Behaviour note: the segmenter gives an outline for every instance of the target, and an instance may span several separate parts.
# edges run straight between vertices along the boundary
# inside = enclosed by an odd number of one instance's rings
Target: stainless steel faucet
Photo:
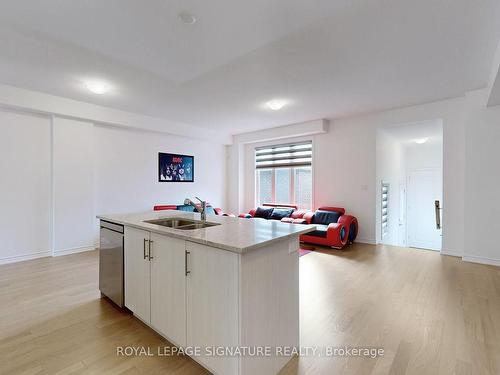
[[[206,220],[206,201],[204,201],[197,197],[195,197],[196,199],[200,201],[201,207],[201,211],[191,199],[187,198],[184,200],[184,204],[193,206],[201,215],[201,219],[204,223]]]

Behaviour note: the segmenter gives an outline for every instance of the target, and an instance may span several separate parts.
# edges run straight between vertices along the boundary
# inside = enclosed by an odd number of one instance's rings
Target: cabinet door
[[[238,273],[239,255],[234,253],[186,241],[186,248],[189,253],[188,258],[187,295],[187,346],[211,347],[215,346],[234,347],[238,346]],[[238,358],[232,357],[202,356],[196,359],[213,372],[219,374],[238,374]]]
[[[151,312],[151,325],[154,328],[173,343],[180,346],[186,346],[186,285],[185,262],[185,241],[170,237],[163,236],[152,233],[151,236]]]
[[[150,232],[129,227],[125,227],[124,253],[125,261],[125,280],[124,284],[125,290],[125,306],[132,311],[135,315],[146,323],[150,323],[150,262],[147,258]]]

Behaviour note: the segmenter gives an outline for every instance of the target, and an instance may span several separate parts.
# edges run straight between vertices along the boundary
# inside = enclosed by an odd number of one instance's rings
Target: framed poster
[[[167,153],[163,153],[159,152],[158,177],[158,182],[194,182],[194,156],[175,154]]]

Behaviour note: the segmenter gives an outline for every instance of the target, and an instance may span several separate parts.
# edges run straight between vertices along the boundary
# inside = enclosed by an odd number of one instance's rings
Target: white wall
[[[433,142],[428,142],[424,144],[409,144],[404,146],[406,167],[408,172],[420,169],[438,168],[442,170],[443,150],[442,143],[438,140]]]
[[[412,124],[441,118],[443,126],[443,147],[444,151],[443,162],[444,169],[443,180],[444,200],[447,206],[443,213],[443,246],[442,253],[463,254],[464,248],[464,218],[465,164],[465,122],[464,110],[466,103],[464,98],[458,98],[388,111],[342,120],[343,125],[367,129],[367,136],[373,137],[370,142],[375,143],[375,135],[371,135],[374,130],[392,126],[399,126],[405,124]],[[370,168],[375,168],[374,164],[375,154],[371,153],[365,157],[363,167],[369,164]],[[371,206],[366,201],[366,207],[372,208],[371,213],[366,213],[375,226],[375,205]],[[376,179],[374,179],[372,184],[376,183]]]
[[[465,232],[465,246],[464,259],[476,262],[500,265],[500,247],[498,237],[500,222],[500,106],[484,108],[479,104],[483,102],[479,92],[479,97],[473,96],[469,98],[471,103],[466,134],[466,169],[465,208],[464,215],[466,219]]]
[[[92,123],[54,117],[53,122],[53,181],[54,213],[54,254],[61,254],[95,248],[96,233],[94,177],[95,173],[94,162],[94,127]]]
[[[75,174],[72,164],[79,165],[79,174],[87,176],[94,175],[94,213],[148,209],[155,203],[176,203],[188,195],[200,194],[216,205],[231,206],[237,212],[251,208],[247,194],[253,190],[254,180],[246,177],[245,147],[238,143],[226,149],[219,144],[163,134],[93,126],[94,140],[89,139],[90,124],[54,118],[54,179],[51,181],[51,133],[50,118],[27,112],[10,112],[3,109],[0,113],[0,173],[2,177],[0,191],[0,262],[15,258],[29,257],[86,246],[90,237],[88,214],[90,210],[86,196],[90,189],[89,185],[75,183],[66,173]],[[360,220],[360,240],[376,242],[376,130],[385,127],[437,119],[443,119],[443,184],[445,208],[443,212],[443,254],[457,255],[473,261],[500,264],[500,256],[496,239],[500,209],[498,190],[500,179],[497,164],[500,159],[499,135],[500,107],[485,108],[484,91],[476,91],[464,97],[351,118],[332,121],[328,133],[311,135],[314,143],[314,187],[315,205],[328,204],[342,205]],[[157,151],[170,151],[196,155],[196,184],[180,184],[156,183]],[[75,220],[77,228],[82,217],[87,218],[76,236],[67,235],[68,224]],[[229,202],[224,202],[227,181]],[[52,183],[54,195],[53,208],[51,189]],[[52,221],[55,235],[51,239]],[[68,208],[77,201],[76,209]],[[104,156],[107,160],[96,166]],[[289,137],[297,135],[296,129]],[[154,154],[152,164],[148,159]],[[280,141],[286,140],[281,133]]]
[[[356,216],[360,224],[358,240],[371,243],[375,243],[375,224],[372,220],[375,207],[374,187],[375,173],[375,128],[353,127],[339,123],[330,124],[328,132],[308,136],[281,138],[275,141],[259,142],[242,145],[236,143],[230,148],[242,148],[243,152],[239,152],[242,171],[229,171],[228,176],[236,176],[240,175],[239,182],[239,188],[243,196],[239,198],[239,211],[246,212],[255,206],[254,151],[255,147],[267,144],[276,144],[308,139],[313,141],[313,204],[315,208],[321,205],[335,205],[345,207],[349,213]],[[230,177],[228,183],[230,189],[235,189]],[[238,154],[232,149],[229,154],[233,157]],[[238,164],[234,159],[229,162],[234,166]],[[230,197],[234,196],[234,190],[230,190]],[[238,207],[234,203],[230,207]]]
[[[376,189],[376,242],[391,245],[400,245],[399,221],[400,205],[400,185],[405,184],[406,178],[405,149],[402,143],[397,140],[383,131],[377,131],[377,145],[376,156],[377,162],[376,166],[377,170]],[[388,231],[386,236],[382,239],[381,230],[381,185],[382,181],[389,183],[388,216]]]
[[[315,169],[315,205],[326,204],[340,204],[360,219],[360,238],[375,241],[376,193],[376,152],[375,147],[376,129],[437,119],[441,119],[443,124],[443,199],[445,206],[443,212],[443,247],[441,253],[459,256],[471,261],[500,265],[500,252],[496,236],[500,215],[500,201],[499,197],[500,173],[498,166],[500,158],[500,106],[486,108],[485,90],[478,90],[463,97],[334,121],[328,134],[314,136],[316,158]],[[241,193],[241,185],[237,193],[229,178],[229,190],[231,199]],[[254,181],[242,181],[248,188]],[[230,160],[237,154],[229,150]],[[231,160],[231,165],[238,165],[238,161]],[[229,175],[239,172],[229,169]],[[237,144],[230,148],[242,146]]]
[[[198,127],[171,121],[161,118],[144,115],[111,108],[48,94],[7,85],[0,84],[0,105],[6,107],[33,113],[33,112],[56,116],[62,118],[71,118],[95,123],[111,125],[127,129],[135,129],[145,131],[154,131],[169,135],[174,135],[227,144],[231,143],[228,135],[216,130],[205,127]]]
[[[377,243],[399,246],[406,246],[406,194],[401,192],[401,187],[406,190],[408,177],[411,172],[418,170],[436,168],[442,171],[443,151],[442,137],[436,137],[423,144],[416,144],[408,140],[395,137],[391,134],[393,129],[402,127],[382,128],[377,133],[377,174],[376,187],[377,191],[376,200],[376,235]],[[388,234],[382,239],[381,232],[381,180],[390,184],[389,201],[389,217]]]
[[[373,219],[373,214],[375,210],[375,187],[374,182],[376,178],[375,158],[376,148],[375,136],[376,128],[368,126],[358,125],[354,126],[348,122],[341,120],[331,122],[329,134],[315,136],[315,154],[316,152],[314,173],[315,191],[315,206],[330,205],[344,207],[351,214],[357,217],[359,224],[358,241],[375,243],[375,223]]]
[[[26,112],[0,111],[0,175],[2,179],[0,189],[0,263],[22,260],[39,256],[60,255],[93,249],[98,240],[98,222],[95,216],[99,213],[114,213],[152,210],[153,205],[182,203],[185,197],[201,196],[215,206],[226,207],[226,147],[221,144],[162,133],[96,125],[92,122],[58,117],[41,116]],[[158,183],[158,152],[168,152],[195,155],[195,183]]]
[[[51,166],[51,123],[49,117],[0,110],[0,260],[8,261],[18,259],[24,260],[40,256],[51,255],[51,180],[50,176]]]
[[[340,205],[358,218],[360,224],[359,241],[376,243],[376,193],[377,189],[376,164],[376,137],[377,129],[438,119],[443,120],[443,145],[445,152],[443,160],[444,170],[443,182],[444,188],[444,200],[448,205],[443,214],[443,253],[463,254],[464,246],[465,147],[465,98],[458,98],[421,105],[344,119],[330,120],[330,128],[327,134],[313,135],[314,149],[314,184],[315,206],[324,205]],[[229,178],[229,195],[233,200],[236,195],[241,202],[241,192],[252,191],[253,181],[239,178],[238,194],[234,185]],[[230,147],[229,158],[241,157],[241,153],[236,153],[233,148],[242,146],[237,143]],[[245,204],[239,207],[241,211],[250,209],[246,199]],[[237,176],[239,171],[232,169],[228,174]],[[232,166],[238,165],[239,160],[229,160]],[[238,203],[231,201],[229,206],[237,207]],[[296,132],[295,128],[290,134],[292,138]],[[279,142],[287,142],[281,136]]]
[[[159,133],[143,132],[96,125],[95,130],[96,180],[96,212],[109,213],[144,211],[151,210],[154,204],[179,204],[183,202],[184,198],[197,196],[208,201],[214,206],[225,207],[226,185],[226,151],[223,145],[215,144],[177,136],[168,136]],[[195,183],[180,183],[158,182],[158,155],[159,151],[193,155],[195,163]]]

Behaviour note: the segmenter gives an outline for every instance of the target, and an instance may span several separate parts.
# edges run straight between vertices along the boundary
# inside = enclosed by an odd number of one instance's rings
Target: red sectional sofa
[[[279,221],[295,224],[312,224],[316,225],[316,230],[300,236],[301,242],[321,245],[341,249],[355,240],[358,232],[358,224],[357,220],[354,216],[345,214],[345,209],[339,207],[321,206],[316,211],[298,210],[297,206],[289,205],[284,205],[264,204],[263,206],[250,210],[248,214],[240,214],[239,217],[244,218],[252,218],[270,220],[281,220]]]

